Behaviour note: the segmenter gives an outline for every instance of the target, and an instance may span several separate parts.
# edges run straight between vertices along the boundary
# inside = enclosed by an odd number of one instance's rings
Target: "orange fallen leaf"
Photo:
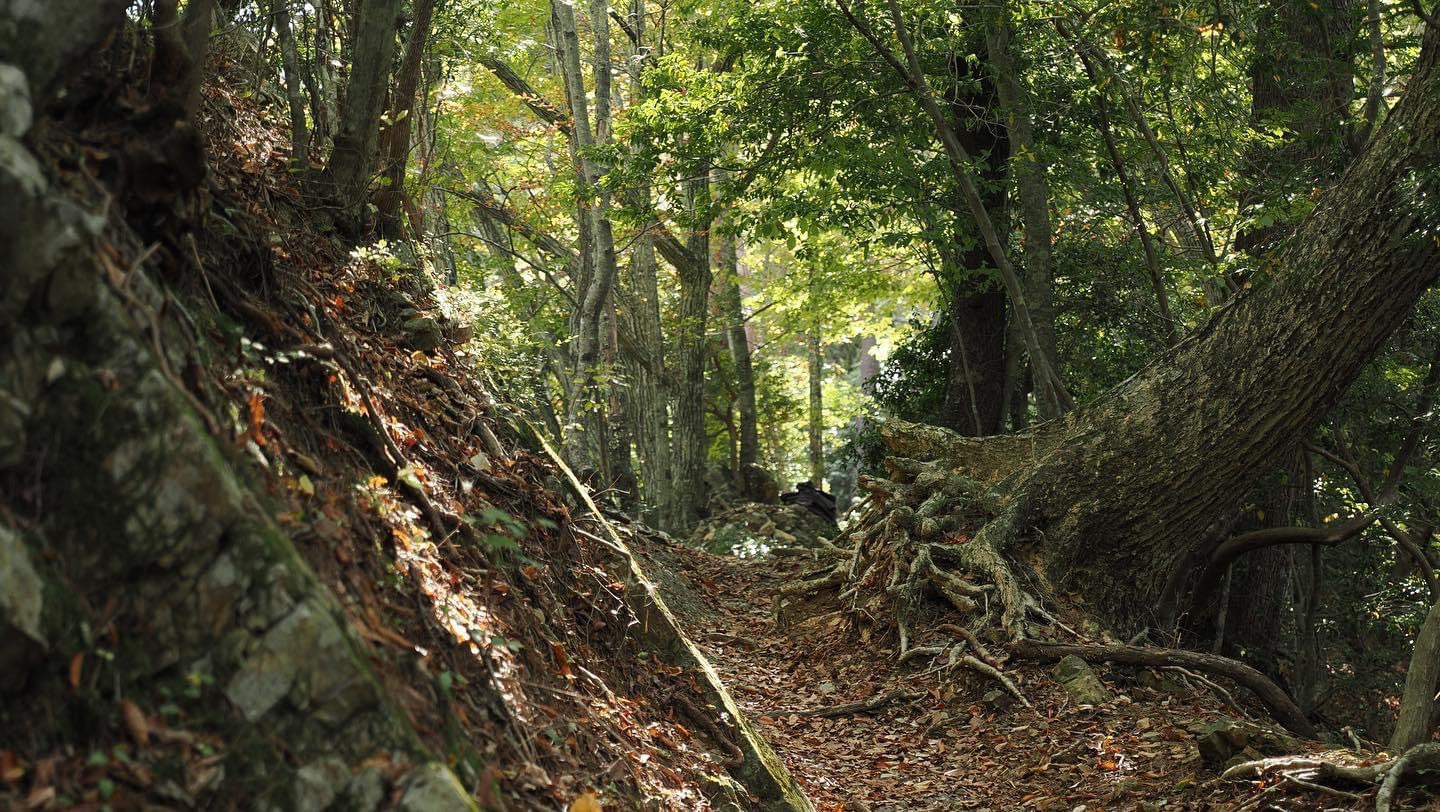
[[[84,657],[83,651],[74,655],[70,661],[68,669],[68,681],[69,685],[72,690],[78,690],[80,685],[83,671]]]
[[[577,798],[569,805],[569,812],[603,812],[603,808],[599,802],[597,796],[592,792],[586,792]]]
[[[262,446],[266,445],[266,441],[263,435],[263,425],[265,413],[262,394],[258,391],[252,391],[248,400],[249,422],[249,436],[256,444]]]
[[[18,783],[25,774],[26,769],[12,750],[7,749],[0,752],[0,780],[11,784]]]

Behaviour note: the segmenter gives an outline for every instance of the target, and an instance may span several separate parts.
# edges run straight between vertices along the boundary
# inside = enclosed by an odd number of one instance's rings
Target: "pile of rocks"
[[[763,545],[767,547],[819,547],[818,539],[833,539],[839,530],[801,505],[784,505],[745,503],[731,508],[702,522],[691,536],[691,543],[717,553],[733,553],[739,547]]]

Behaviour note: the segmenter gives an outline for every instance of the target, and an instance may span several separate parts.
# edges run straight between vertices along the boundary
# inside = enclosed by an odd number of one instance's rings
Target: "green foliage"
[[[870,383],[870,393],[878,405],[888,413],[907,421],[932,423],[937,420],[944,400],[952,331],[949,319],[943,311],[934,319],[921,319],[912,315],[908,334],[891,355],[888,362]]]

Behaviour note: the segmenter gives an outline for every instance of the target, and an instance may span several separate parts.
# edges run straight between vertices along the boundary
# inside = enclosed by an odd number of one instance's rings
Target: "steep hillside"
[[[438,309],[431,280],[414,263],[351,249],[330,233],[286,168],[287,139],[241,81],[207,88],[195,132],[142,99],[116,45],[77,89],[29,140],[39,171],[27,189],[6,173],[7,258],[15,263],[3,293],[4,345],[3,559],[0,736],[0,808],[143,808],[528,809],[805,807],[776,765],[764,763],[628,558],[616,530],[589,509],[521,415],[507,414],[484,387],[484,358],[461,359],[467,330]],[[218,65],[215,76],[244,76],[240,66]]]

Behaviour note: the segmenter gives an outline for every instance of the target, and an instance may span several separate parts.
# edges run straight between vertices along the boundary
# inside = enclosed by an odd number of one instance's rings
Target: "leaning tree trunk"
[[[1383,133],[1298,229],[1277,257],[1277,270],[1271,283],[1237,299],[1200,330],[1087,410],[1038,427],[1026,436],[967,440],[940,429],[894,425],[881,430],[893,453],[890,479],[867,482],[877,505],[851,531],[856,553],[837,569],[828,583],[847,581],[856,601],[889,600],[898,610],[903,649],[909,611],[929,589],[961,608],[976,609],[975,596],[994,589],[1003,612],[1001,623],[1012,637],[1022,633],[1027,589],[1080,594],[1087,609],[1121,633],[1171,626],[1196,568],[1209,552],[1206,529],[1234,508],[1280,455],[1327,413],[1440,273],[1440,207],[1435,202],[1440,185],[1440,32],[1429,31],[1410,87]],[[1026,560],[1038,561],[1036,584],[1023,590],[1012,565],[1024,543]],[[957,569],[993,582],[981,588],[953,576]]]
[[[1433,199],[1440,190],[1440,117],[1437,32],[1431,31],[1410,89],[1384,135],[1351,169],[1280,251],[1275,281],[1242,298],[1160,362],[1145,369],[1068,427],[1060,444],[1016,492],[1021,515],[1016,531],[1040,530],[1045,540],[1046,568],[1056,587],[1083,587],[1097,611],[1125,629],[1166,620],[1208,525],[1238,502],[1277,457],[1325,415],[1440,273],[1436,238],[1440,212]]]
[[[1429,740],[1433,729],[1436,686],[1440,679],[1440,603],[1435,603],[1429,610],[1416,641],[1407,673],[1399,717],[1390,744],[1391,753],[1404,753],[1416,745]]]

